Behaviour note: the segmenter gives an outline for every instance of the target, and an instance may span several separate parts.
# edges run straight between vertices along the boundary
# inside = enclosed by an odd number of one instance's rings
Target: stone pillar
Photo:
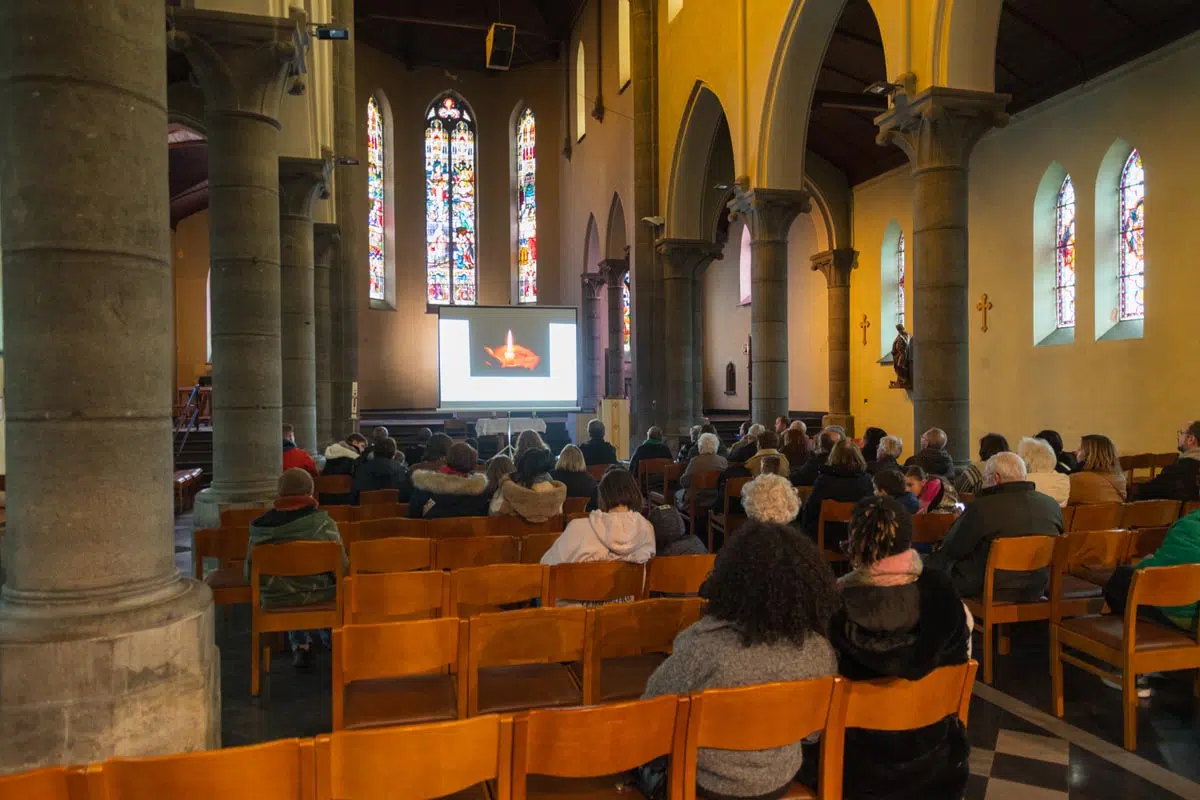
[[[752,400],[751,417],[754,422],[771,426],[775,417],[789,414],[788,344],[787,239],[791,223],[799,213],[808,213],[812,204],[808,191],[757,188],[737,195],[729,207],[744,218],[752,236],[752,307],[751,311],[752,363]]]
[[[935,87],[910,100],[899,94],[892,109],[875,120],[880,127],[879,143],[894,143],[908,155],[915,179],[912,246],[913,304],[914,425],[918,435],[932,426],[947,431],[950,450],[956,461],[967,462],[971,456],[969,413],[968,184],[968,165],[973,146],[987,130],[1008,121],[1004,109],[1008,96]]]
[[[297,445],[315,455],[317,451],[316,352],[313,206],[317,199],[328,199],[332,164],[324,160],[286,157],[279,160],[280,272],[282,381],[282,419],[294,425]]]
[[[614,259],[601,260],[599,272],[608,288],[608,351],[605,396],[612,398],[624,397],[623,365],[624,361],[623,289],[625,277],[629,270],[628,259]],[[636,319],[631,312],[631,320]]]
[[[352,393],[358,377],[358,304],[366,300],[359,295],[359,286],[366,286],[365,276],[368,261],[366,228],[363,221],[367,211],[365,165],[346,165],[339,161],[335,171],[336,220],[340,229],[341,241],[331,278],[334,282],[331,294],[334,304],[333,404],[335,424],[339,437],[358,429],[357,412],[352,409]],[[350,31],[349,40],[337,42],[332,48],[333,65],[334,149],[339,157],[356,157],[365,145],[365,111],[356,93],[355,30],[355,0],[332,0],[332,24]]]
[[[854,422],[850,407],[850,285],[851,271],[857,267],[858,253],[850,248],[841,248],[816,254],[811,258],[812,270],[822,272],[827,279],[828,301],[829,413],[823,419],[823,426],[838,425],[844,428],[849,436],[854,437]]]
[[[0,197],[7,383],[7,532],[4,538],[4,583],[0,593],[0,774],[56,764],[82,764],[116,755],[139,756],[220,746],[219,660],[213,639],[212,595],[206,586],[181,576],[174,562],[172,473],[173,299],[167,188],[165,22],[162,0],[61,0],[0,2],[0,100],[12,120],[0,138]]]
[[[319,223],[314,226],[314,307],[316,406],[318,448],[344,437],[348,432],[334,426],[331,361],[333,357],[332,318],[331,266],[335,259],[340,237],[338,225],[326,223]]]
[[[582,274],[583,330],[583,390],[581,394],[581,402],[584,407],[591,405],[598,409],[604,395],[603,374],[601,363],[600,332],[601,328],[599,302],[605,283],[604,274],[588,272]]]
[[[703,372],[704,366],[703,304],[702,277],[705,267],[697,270],[692,286],[692,329],[693,345],[691,352],[693,375],[693,405],[697,419],[704,416]]]
[[[197,527],[215,527],[219,522],[219,505],[263,503],[273,498],[281,468],[280,226],[278,114],[284,92],[291,90],[303,69],[305,18],[299,11],[292,20],[222,12],[177,9],[174,13],[176,28],[168,35],[171,47],[186,54],[206,98],[205,121],[209,144],[214,480],[211,488],[198,495],[195,516]]]
[[[664,269],[664,346],[666,381],[666,433],[674,441],[687,436],[690,428],[697,420],[694,392],[695,353],[698,346],[694,331],[694,291],[697,273],[720,255],[721,251],[713,242],[687,239],[660,239],[656,249],[662,257]]]

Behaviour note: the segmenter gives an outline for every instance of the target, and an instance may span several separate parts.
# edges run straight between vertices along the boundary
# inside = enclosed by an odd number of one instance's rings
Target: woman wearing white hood
[[[646,563],[655,555],[655,534],[652,526],[640,512],[643,500],[635,479],[625,469],[611,469],[601,480],[598,489],[598,504],[600,510],[594,511],[587,517],[571,521],[557,541],[541,559],[541,564],[552,565],[567,563],[601,561],[626,561],[634,563]]]

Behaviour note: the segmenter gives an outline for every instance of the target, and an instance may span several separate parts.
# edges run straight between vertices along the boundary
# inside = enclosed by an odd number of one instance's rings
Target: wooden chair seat
[[[561,664],[524,664],[509,666],[480,668],[478,678],[479,714],[499,713],[544,708],[576,706],[582,704],[582,692],[569,667]]]
[[[1102,597],[1102,586],[1071,574],[1063,575],[1062,584],[1062,595],[1065,601]],[[1069,602],[1067,608],[1071,608]]]
[[[456,677],[452,675],[434,674],[356,681],[347,685],[344,691],[344,729],[348,730],[416,724],[457,719],[458,706]]]
[[[809,788],[797,782],[793,782],[788,788],[781,800],[817,800],[818,796],[812,792]]]
[[[1113,615],[1096,615],[1063,620],[1060,627],[1060,637],[1063,644],[1074,647],[1078,643],[1071,638],[1071,634],[1085,637],[1109,649],[1118,657],[1124,642],[1124,621],[1122,617]],[[1144,619],[1138,618],[1136,625],[1136,646],[1134,652],[1160,651],[1175,648],[1196,648],[1197,642],[1181,630]]]
[[[211,572],[205,576],[204,581],[214,592],[221,591],[228,594],[233,590],[243,590],[245,594],[245,600],[227,600],[223,602],[250,602],[250,583],[245,579],[243,569],[238,567],[222,567]]]
[[[628,774],[616,774],[611,776],[580,778],[565,778],[543,775],[531,775],[527,777],[526,792],[526,800],[618,800],[645,800],[645,797],[629,779]]]
[[[668,656],[664,653],[648,653],[637,655],[602,659],[595,701],[599,703],[619,702],[638,699],[642,696],[649,678]],[[577,680],[583,681],[576,665],[571,665]]]

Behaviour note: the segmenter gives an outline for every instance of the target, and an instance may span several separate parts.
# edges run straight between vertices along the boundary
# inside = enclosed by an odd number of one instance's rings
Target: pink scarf
[[[864,585],[890,587],[907,585],[916,581],[922,573],[923,563],[920,554],[912,548],[898,554],[882,559],[869,566],[858,569],[838,579],[840,587]]]

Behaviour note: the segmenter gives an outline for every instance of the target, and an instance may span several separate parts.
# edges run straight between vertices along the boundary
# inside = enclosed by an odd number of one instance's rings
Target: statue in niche
[[[896,380],[889,384],[890,388],[911,389],[913,372],[912,349],[912,336],[906,330],[904,325],[901,323],[896,325],[897,335],[893,343],[891,352],[893,360],[893,366],[896,373]]]

